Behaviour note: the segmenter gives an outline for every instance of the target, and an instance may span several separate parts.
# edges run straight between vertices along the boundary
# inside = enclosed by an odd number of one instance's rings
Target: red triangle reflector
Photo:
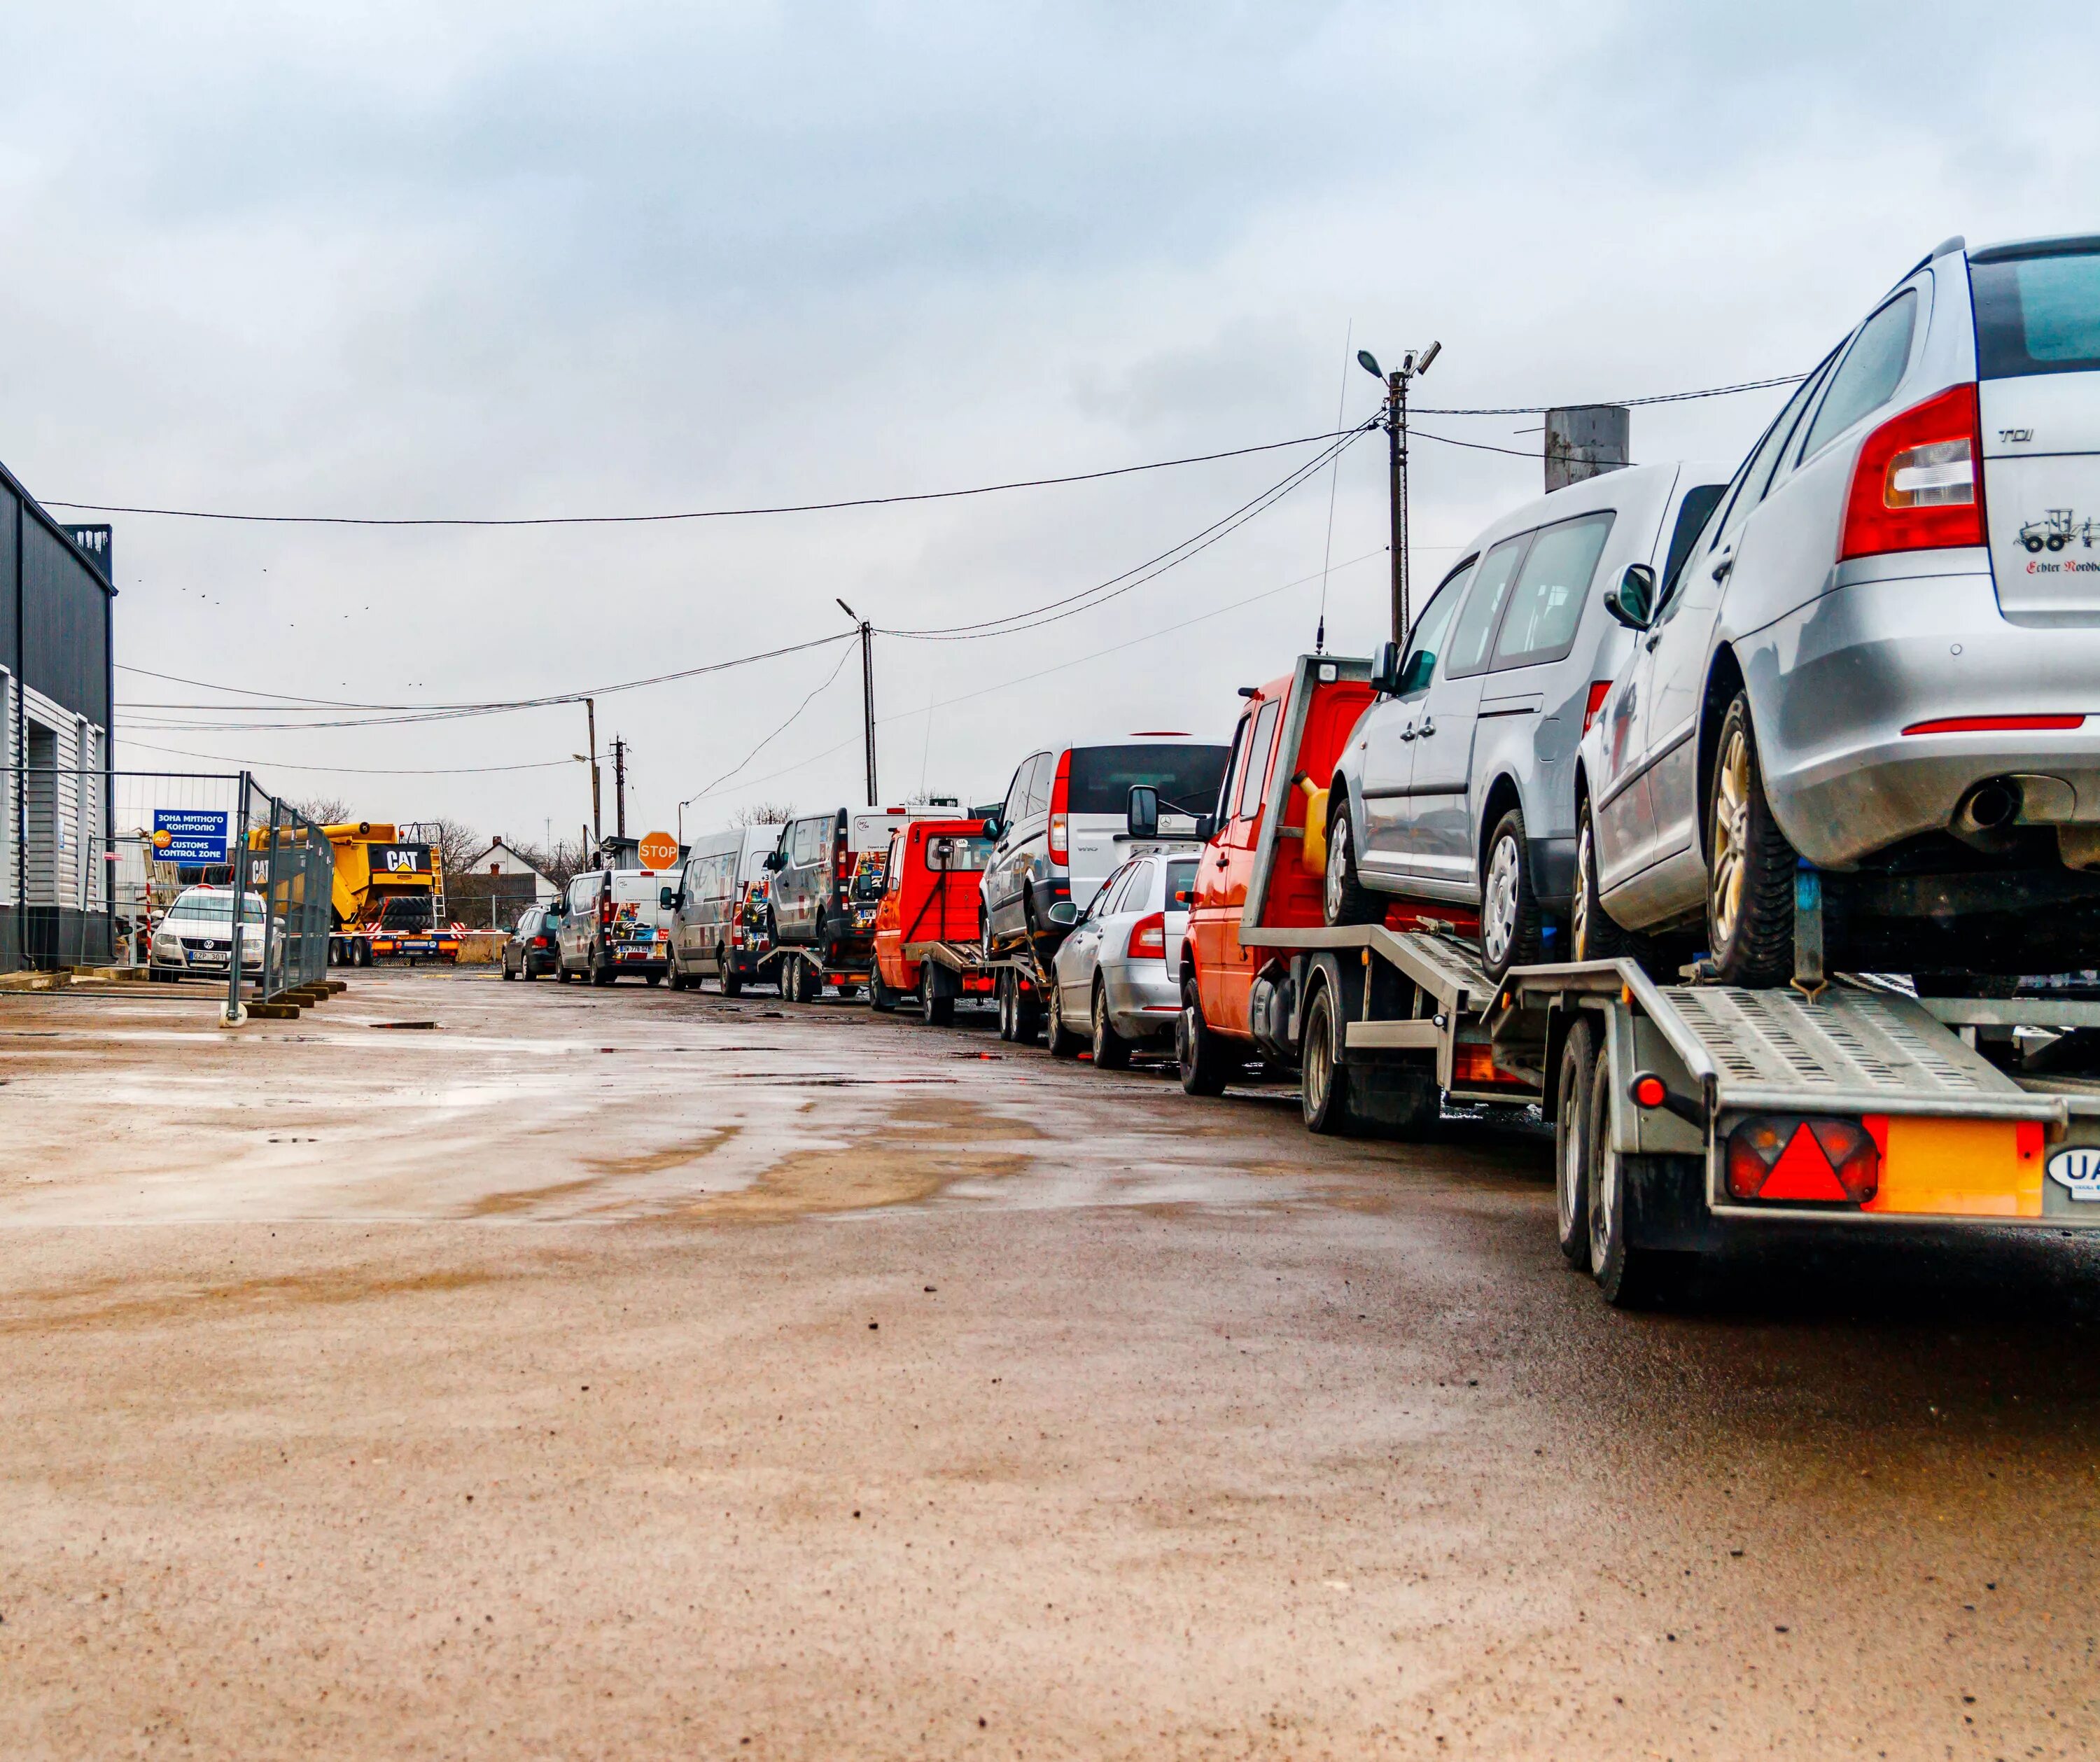
[[[1819,1203],[1847,1203],[1850,1198],[1815,1134],[1804,1121],[1798,1128],[1758,1192],[1761,1200],[1789,1200]]]

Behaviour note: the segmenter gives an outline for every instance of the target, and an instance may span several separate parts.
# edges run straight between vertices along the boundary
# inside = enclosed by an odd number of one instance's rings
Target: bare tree
[[[433,846],[433,857],[448,881],[465,872],[467,864],[487,846],[487,841],[462,823],[445,818],[430,823],[437,832]]]
[[[792,802],[773,802],[762,801],[748,804],[734,810],[730,816],[730,826],[738,828],[784,824],[794,817],[795,807]]]
[[[309,822],[316,825],[355,824],[355,819],[349,804],[338,797],[318,796],[304,801],[294,802],[289,804]]]
[[[512,842],[510,848],[558,886],[563,886],[585,867],[586,853],[580,840],[558,840],[549,848],[524,842]]]

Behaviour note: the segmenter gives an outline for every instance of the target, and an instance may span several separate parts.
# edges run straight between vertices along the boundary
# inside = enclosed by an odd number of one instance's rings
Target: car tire
[[[1322,885],[1322,915],[1330,926],[1383,923],[1386,910],[1384,900],[1362,886],[1357,872],[1355,834],[1350,810],[1345,797],[1337,806],[1330,816],[1327,837],[1327,859]]]
[[[589,978],[593,985],[601,987],[610,987],[616,982],[617,974],[615,971],[595,962],[590,969]]]
[[[1621,1155],[1612,1147],[1611,1128],[1611,1060],[1601,1055],[1592,1062],[1588,1127],[1590,1142],[1589,1258],[1599,1292],[1613,1307],[1627,1309],[1650,1309],[1668,1301],[1680,1284],[1687,1256],[1632,1244],[1628,1239],[1630,1183],[1651,1164],[1663,1159]]]
[[[919,993],[921,1018],[926,1026],[944,1027],[952,1023],[955,999],[941,990],[936,979],[933,964],[929,961],[922,964]]]
[[[1061,984],[1052,984],[1046,1002],[1047,1044],[1052,1057],[1063,1060],[1074,1060],[1087,1046],[1087,1038],[1070,1027],[1065,1019]]]
[[[1533,884],[1528,838],[1521,807],[1511,807],[1501,816],[1488,841],[1480,871],[1481,893],[1480,943],[1483,968],[1491,983],[1498,983],[1512,968],[1538,964],[1542,947],[1542,917]]]
[[[677,966],[674,959],[668,965],[667,971],[667,978],[671,989],[675,991],[682,991],[686,989],[690,983]]]
[[[1793,888],[1797,856],[1776,822],[1765,794],[1747,696],[1738,692],[1723,718],[1710,780],[1707,917],[1708,945],[1717,980],[1724,983],[1749,987],[1770,987],[1785,983],[1793,972]]]
[[[571,975],[566,965],[561,964],[558,959],[555,971],[555,976],[558,983],[566,984],[571,982]]]
[[[880,1013],[889,1013],[894,1008],[900,995],[885,983],[878,974],[871,974],[867,988],[868,1002],[872,1011]]]
[[[1588,1012],[1580,1012],[1564,1042],[1558,1080],[1555,1126],[1556,1227],[1560,1250],[1570,1265],[1586,1273],[1590,1268],[1590,1159],[1593,1148],[1589,1122],[1593,1102],[1596,1036]]]
[[[1193,975],[1184,979],[1182,993],[1183,1005],[1176,1027],[1176,1044],[1184,1092],[1193,1096],[1220,1095],[1233,1077],[1240,1074],[1238,1062],[1230,1059],[1202,1018],[1198,983]]]
[[[1570,926],[1570,958],[1577,962],[1619,959],[1633,954],[1632,937],[1611,917],[1602,904],[1596,870],[1594,814],[1586,798],[1579,805],[1577,846],[1577,869]]]
[[[1116,1029],[1111,1019],[1105,983],[1097,978],[1093,991],[1091,1011],[1092,1061],[1097,1069],[1122,1070],[1129,1066],[1132,1044]]]
[[[516,975],[512,969],[509,961],[506,958],[502,961],[501,977],[505,983],[515,980]]]
[[[659,986],[663,981],[664,975],[660,973],[651,973],[644,975],[646,984],[651,987]]]
[[[725,965],[720,969],[719,984],[721,995],[726,998],[736,998],[741,995],[743,984],[743,978],[730,966]]]
[[[1030,1045],[1036,1044],[1043,1031],[1043,1011],[1040,993],[1023,990],[1021,977],[1017,972],[1013,987],[1014,1041],[1018,1044]]]
[[[1342,1028],[1330,983],[1318,983],[1307,1006],[1300,1063],[1301,1109],[1307,1129],[1319,1135],[1352,1136],[1362,1129],[1362,1122],[1354,1109],[1349,1071],[1342,1058]]]

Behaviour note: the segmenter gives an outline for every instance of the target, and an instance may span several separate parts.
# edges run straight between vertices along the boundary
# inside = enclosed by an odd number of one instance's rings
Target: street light
[[[1376,357],[1368,350],[1360,350],[1356,357],[1361,367],[1387,386],[1385,426],[1389,435],[1389,491],[1391,510],[1392,593],[1392,641],[1404,644],[1408,635],[1408,612],[1406,399],[1410,381],[1425,373],[1440,351],[1440,341],[1434,341],[1426,350],[1405,351],[1400,369],[1389,373],[1383,372]]]

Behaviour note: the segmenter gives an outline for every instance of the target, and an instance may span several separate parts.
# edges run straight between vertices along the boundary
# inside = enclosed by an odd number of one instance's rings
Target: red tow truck
[[[915,996],[923,1020],[937,1027],[951,1022],[958,998],[992,998],[998,979],[977,940],[980,902],[979,882],[990,849],[979,819],[920,818],[898,828],[893,835],[882,896],[875,918],[876,971],[870,977],[870,1000],[875,1009],[885,1012]]]

